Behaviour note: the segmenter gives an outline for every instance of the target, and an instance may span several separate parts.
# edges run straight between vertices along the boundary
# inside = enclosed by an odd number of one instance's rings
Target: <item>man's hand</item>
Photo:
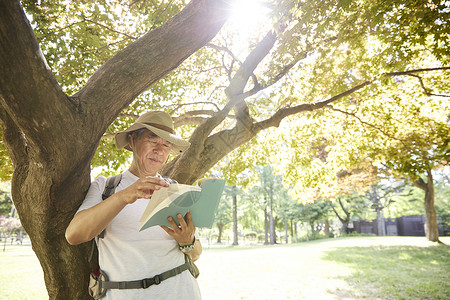
[[[153,191],[161,189],[163,187],[167,187],[170,185],[166,181],[159,177],[155,176],[149,176],[141,178],[131,185],[125,189],[117,193],[123,201],[127,204],[133,203],[138,199],[142,198],[149,199],[153,193]]]
[[[186,215],[186,219],[185,220],[181,214],[177,214],[177,219],[180,225],[179,227],[171,216],[168,220],[171,226],[171,228],[167,226],[161,226],[169,235],[177,241],[180,246],[192,244],[194,240],[195,229],[190,211],[188,211]]]

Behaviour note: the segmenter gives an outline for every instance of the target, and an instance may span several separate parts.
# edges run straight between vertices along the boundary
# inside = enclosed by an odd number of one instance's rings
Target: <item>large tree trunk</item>
[[[233,232],[233,245],[238,245],[238,227],[237,210],[237,197],[236,193],[233,193]],[[234,188],[235,190],[235,187]]]
[[[15,167],[12,183],[12,194],[23,226],[31,238],[33,248],[43,268],[46,286],[50,299],[91,299],[87,292],[88,277],[96,262],[87,263],[92,243],[88,243],[78,246],[69,246],[64,237],[65,229],[82,201],[90,183],[90,161],[102,135],[116,117],[136,96],[176,67],[186,58],[214,37],[225,21],[224,8],[228,6],[227,1],[210,1],[194,0],[181,12],[164,25],[150,32],[120,52],[99,68],[84,87],[73,98],[64,94],[47,66],[29,23],[18,1],[1,0],[0,9],[0,117],[5,143]]]
[[[425,233],[428,240],[434,242],[439,242],[439,237],[437,221],[437,216],[434,201],[434,187],[432,174],[430,169],[427,170],[427,183],[420,177],[416,180],[414,182],[415,185],[425,191],[425,197],[424,201],[425,211]]]
[[[377,224],[377,235],[380,236],[386,236],[386,231],[385,220],[384,215],[382,209],[384,208],[379,208],[376,210],[377,216],[377,220],[376,218]]]

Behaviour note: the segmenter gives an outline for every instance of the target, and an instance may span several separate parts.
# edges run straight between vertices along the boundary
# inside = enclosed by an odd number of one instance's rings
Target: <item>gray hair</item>
[[[129,135],[136,134],[136,138],[139,139],[144,132],[148,130],[149,129],[144,128],[140,128],[140,129],[130,132]]]

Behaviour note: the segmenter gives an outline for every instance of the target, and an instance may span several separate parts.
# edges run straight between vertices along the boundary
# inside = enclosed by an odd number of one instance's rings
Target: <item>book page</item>
[[[225,186],[226,181],[222,179],[214,178],[204,180],[201,184],[200,189],[196,186],[180,185],[169,186],[169,188],[155,192],[153,201],[149,200],[148,207],[142,217],[142,224],[138,231],[144,230],[153,226],[172,226],[167,218],[170,216],[175,217],[174,222],[178,225],[176,215],[179,213],[183,215],[190,211],[193,219],[194,226],[199,227],[212,228],[217,209]],[[160,201],[159,197],[166,197]]]
[[[140,222],[144,222],[148,219],[155,213],[165,207],[168,207],[172,201],[182,194],[189,191],[196,191],[200,192],[201,188],[197,186],[188,185],[180,184],[170,184],[168,188],[162,188],[159,190],[154,191],[153,195],[149,200],[149,202],[143,214],[140,219]]]

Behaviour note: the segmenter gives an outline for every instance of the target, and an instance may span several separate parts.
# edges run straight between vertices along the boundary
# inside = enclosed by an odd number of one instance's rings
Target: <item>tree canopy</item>
[[[57,268],[75,267],[70,261],[84,256],[89,249],[86,245],[74,250],[65,245],[63,231],[81,201],[89,183],[89,167],[103,166],[108,173],[116,172],[129,159],[125,153],[114,148],[111,135],[132,123],[138,115],[147,110],[165,110],[173,116],[179,133],[191,141],[191,148],[168,163],[162,173],[185,183],[191,183],[215,167],[232,181],[234,176],[252,165],[270,162],[282,169],[299,194],[311,189],[311,199],[336,194],[337,176],[341,171],[378,170],[384,166],[393,172],[409,178],[432,193],[431,169],[448,164],[449,58],[449,3],[441,1],[306,1],[282,0],[256,1],[246,16],[261,16],[258,25],[245,33],[246,23],[238,27],[231,21],[223,25],[233,10],[230,1],[85,1],[0,1],[0,29],[2,40],[0,47],[0,116],[4,145],[0,145],[0,156],[7,151],[14,168],[13,196],[25,228],[30,235],[44,271],[51,296],[63,295],[63,285],[76,294],[83,278],[71,281],[57,277]],[[0,173],[3,179],[11,175],[11,167]],[[79,274],[90,266],[79,264]],[[9,160],[2,157],[1,164],[10,166]],[[429,179],[420,179],[425,171]]]

